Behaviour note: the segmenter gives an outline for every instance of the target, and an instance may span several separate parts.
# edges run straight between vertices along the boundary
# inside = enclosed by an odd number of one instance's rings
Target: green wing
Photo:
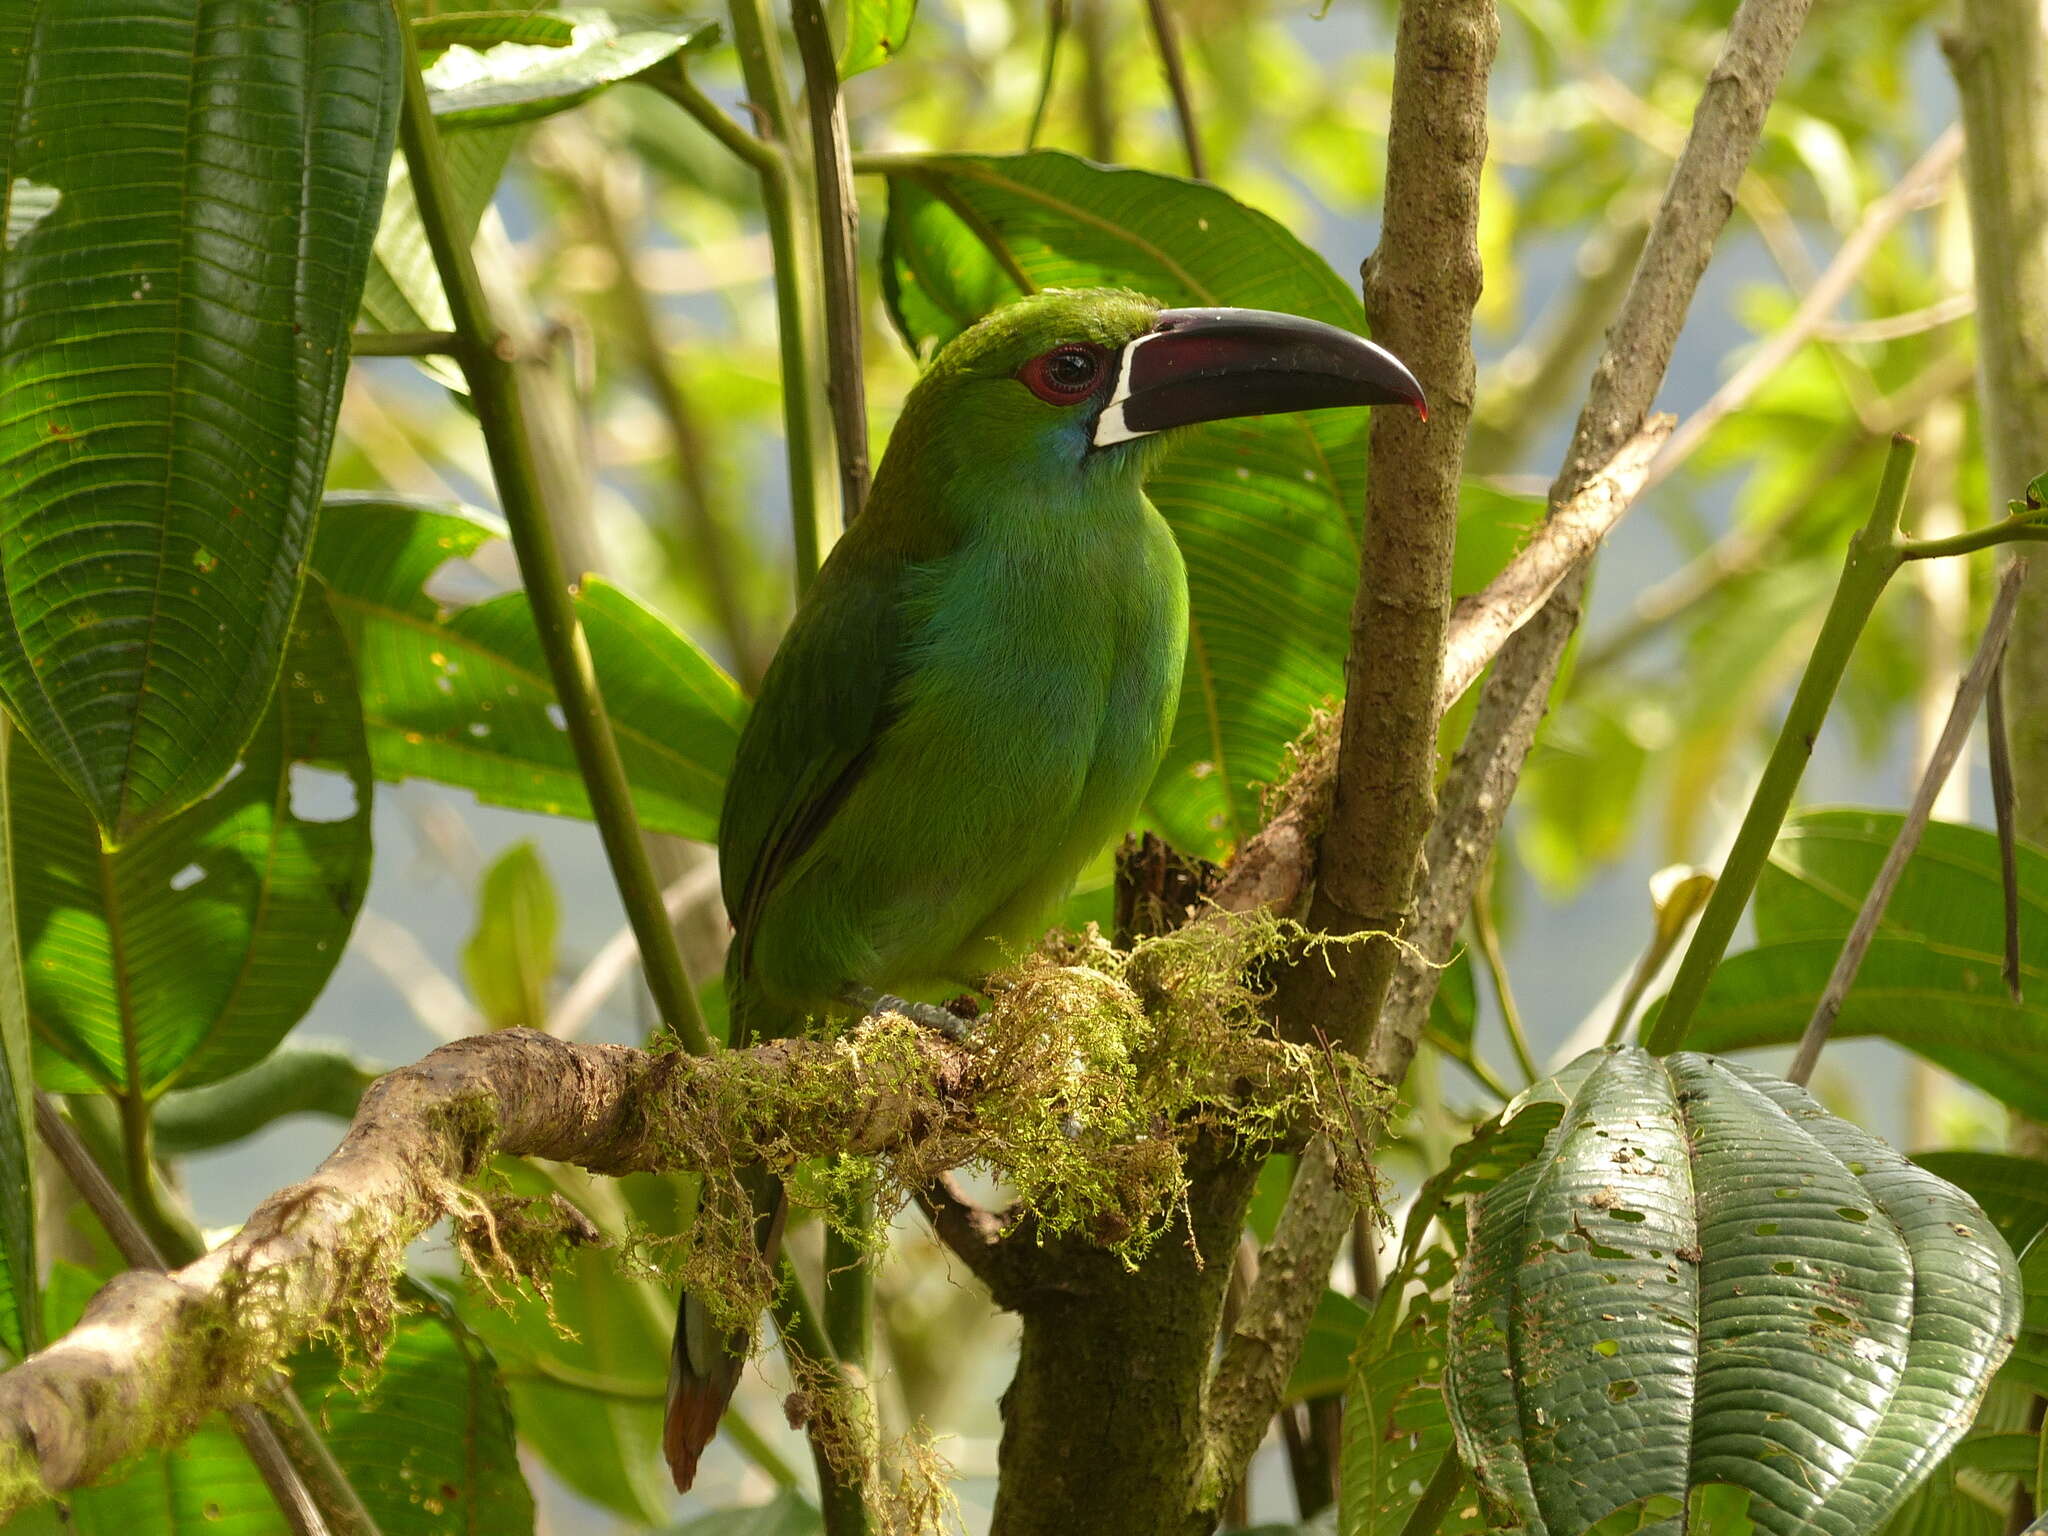
[[[745,978],[761,909],[777,883],[824,828],[858,781],[891,718],[892,701],[905,667],[904,594],[911,566],[896,552],[855,546],[858,534],[849,534],[807,594],[766,675],[740,740],[721,816],[719,843],[723,892],[735,928],[733,976]]]

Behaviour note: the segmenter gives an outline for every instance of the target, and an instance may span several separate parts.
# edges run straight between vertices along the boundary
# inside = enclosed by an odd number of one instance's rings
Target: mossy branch
[[[72,1332],[0,1378],[0,1516],[93,1479],[127,1457],[186,1435],[208,1414],[255,1398],[294,1351],[320,1335],[378,1354],[396,1310],[406,1246],[444,1217],[486,1283],[544,1281],[556,1257],[595,1230],[565,1204],[514,1200],[486,1186],[492,1157],[531,1155],[607,1174],[688,1169],[706,1173],[706,1208],[685,1240],[645,1243],[646,1255],[746,1322],[770,1299],[776,1282],[758,1262],[739,1196],[721,1191],[735,1167],[835,1158],[868,1160],[882,1191],[882,1216],[953,1168],[977,1162],[1019,1193],[1020,1209],[1044,1234],[1089,1240],[1131,1262],[1179,1219],[1189,1186],[1183,1151],[1200,1131],[1270,1148],[1322,1130],[1356,1146],[1340,1103],[1376,1105],[1362,1077],[1335,1093],[1326,1057],[1264,1036],[1246,971],[1306,937],[1290,924],[1212,915],[1185,930],[1122,952],[1091,936],[1027,959],[1005,977],[969,1051],[895,1016],[867,1022],[837,1039],[788,1039],[708,1057],[568,1041],[521,1029],[452,1042],[370,1087],[342,1144],[308,1180],[273,1194],[223,1246],[171,1273],[130,1271],[103,1288]]]

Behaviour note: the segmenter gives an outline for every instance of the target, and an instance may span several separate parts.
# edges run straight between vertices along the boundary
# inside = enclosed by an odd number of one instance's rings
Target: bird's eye
[[[1105,354],[1100,348],[1083,344],[1072,344],[1057,348],[1028,362],[1019,370],[1018,377],[1041,399],[1053,404],[1068,404],[1083,398],[1093,391],[1102,375]]]

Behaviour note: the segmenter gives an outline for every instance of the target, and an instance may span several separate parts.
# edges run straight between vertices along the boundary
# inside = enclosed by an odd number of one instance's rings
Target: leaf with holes
[[[1685,1502],[1696,1488],[1721,1483],[1751,1494],[1746,1517],[1769,1536],[1864,1536],[1896,1509],[1968,1428],[1990,1378],[2010,1349],[2022,1305],[2018,1268],[1995,1228],[1968,1197],[1821,1108],[1801,1089],[1735,1064],[1686,1052],[1661,1060],[1630,1046],[1582,1057],[1572,1103],[1537,1155],[1476,1201],[1451,1319],[1450,1401],[1463,1453],[1490,1494],[1514,1510],[1532,1536],[1578,1532],[1643,1499]]]
[[[331,1450],[382,1536],[445,1536],[449,1531],[517,1536],[534,1530],[533,1504],[519,1468],[510,1410],[491,1354],[445,1308],[431,1304],[402,1318],[366,1391],[332,1356],[316,1349],[293,1363],[294,1382]],[[217,1416],[176,1447],[148,1452],[108,1482],[69,1494],[73,1530],[84,1536],[267,1536],[280,1529],[276,1503],[235,1436]],[[57,1277],[72,1322],[99,1282],[81,1269],[66,1264]]]
[[[0,100],[6,100],[4,185],[39,189],[49,208],[9,243],[0,277],[0,693],[30,740],[114,840],[126,841],[192,803],[231,767],[264,713],[298,598],[396,122],[400,38],[387,0],[339,0],[280,8],[266,0],[222,0],[205,8],[159,0],[114,0],[87,6],[14,6],[0,25]]]
[[[371,498],[335,497],[322,523],[314,560],[354,654],[375,771],[381,779],[429,778],[470,790],[489,803],[557,814],[589,816],[588,801],[527,603],[516,587],[502,526],[471,511]],[[712,839],[745,704],[734,682],[672,626],[617,588],[592,578],[576,601],[643,825],[652,831]]]
[[[266,1056],[311,1006],[343,951],[370,872],[371,775],[355,683],[341,634],[315,592],[300,609],[277,690],[244,755],[210,795],[112,852],[104,849],[87,810],[32,752],[17,750],[8,764],[7,813],[14,848],[22,955],[40,1082],[53,1091],[138,1088],[148,1096],[225,1077]]]
[[[1876,1034],[1905,1046],[2031,1117],[2048,1118],[2048,855],[2024,843],[2018,849],[2023,999],[2014,1003],[2002,982],[2003,910],[1996,837],[1987,830],[1932,822],[1906,869],[1832,1032],[1836,1038]],[[1756,948],[1730,956],[1718,967],[1687,1036],[1687,1045],[1715,1053],[1794,1042],[1803,1031],[1862,902],[1901,825],[1898,814],[1864,810],[1826,810],[1793,815],[1780,834],[1755,893]]]

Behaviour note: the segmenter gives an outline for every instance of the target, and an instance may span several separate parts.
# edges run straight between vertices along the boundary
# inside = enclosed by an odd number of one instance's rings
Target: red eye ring
[[[1027,362],[1018,369],[1016,376],[1041,400],[1058,405],[1074,403],[1092,394],[1101,382],[1106,354],[1103,348],[1085,343],[1061,345]]]

